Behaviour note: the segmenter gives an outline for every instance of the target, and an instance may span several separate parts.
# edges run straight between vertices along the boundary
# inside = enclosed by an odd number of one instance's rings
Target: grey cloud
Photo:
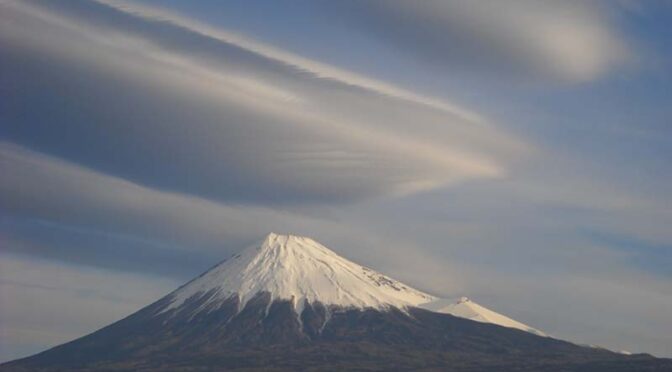
[[[1,107],[0,118],[9,124],[0,133],[12,141],[148,185],[219,199],[253,201],[345,201],[383,195],[398,195],[445,186],[468,179],[502,177],[513,160],[529,151],[527,144],[498,131],[484,119],[446,103],[300,59],[253,44],[225,40],[214,31],[176,19],[167,21],[98,3],[80,2],[50,3],[10,3],[3,5],[3,66],[2,85],[13,88],[12,100]]]
[[[493,72],[498,75],[513,74],[519,77],[527,77],[575,82],[591,80],[631,62],[633,58],[632,48],[614,25],[612,10],[606,2],[501,0],[485,1],[433,0],[429,1],[379,0],[343,1],[335,3],[323,2],[324,8],[331,10],[338,9],[345,15],[344,20],[399,48],[405,53],[413,53],[426,61],[443,66],[484,73]]]

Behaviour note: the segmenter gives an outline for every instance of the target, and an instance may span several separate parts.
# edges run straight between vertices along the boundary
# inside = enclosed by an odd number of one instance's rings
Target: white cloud
[[[96,0],[99,2],[127,12],[138,14],[151,19],[160,20],[168,20],[173,23],[199,32],[227,43],[237,45],[271,59],[279,61],[311,73],[320,78],[331,79],[374,91],[378,93],[395,97],[440,109],[470,121],[478,122],[486,120],[477,113],[447,101],[419,94],[397,86],[393,84],[363,76],[328,64],[322,63],[252,39],[231,31],[220,29],[162,8],[153,7],[122,0]]]

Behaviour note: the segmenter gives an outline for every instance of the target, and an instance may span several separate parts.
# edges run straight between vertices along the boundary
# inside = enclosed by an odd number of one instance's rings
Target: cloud
[[[632,48],[615,26],[607,5],[599,2],[571,1],[537,1],[529,0],[485,1],[470,2],[447,0],[434,0],[417,2],[400,0],[367,0],[363,1],[343,1],[323,6],[332,12],[335,8],[347,15],[344,20],[397,47],[405,53],[411,53],[434,64],[484,73],[495,71],[495,75],[511,74],[536,78],[576,82],[593,80],[630,61],[633,57]]]
[[[442,187],[466,180],[504,176],[512,162],[530,150],[523,142],[498,130],[485,119],[455,105],[309,61],[178,18],[162,18],[139,9],[79,1],[59,3],[3,3],[3,35],[1,47],[4,51],[2,84],[15,90],[11,102],[3,103],[0,118],[10,124],[2,129],[2,135],[14,142],[144,184],[219,199],[251,202],[346,201],[376,196],[400,195]]]

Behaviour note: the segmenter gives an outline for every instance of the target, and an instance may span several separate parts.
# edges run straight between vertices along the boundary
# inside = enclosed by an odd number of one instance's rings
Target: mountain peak
[[[311,238],[288,234],[269,233],[264,240],[241,251],[185,285],[169,295],[168,305],[163,311],[178,309],[189,299],[207,297],[201,308],[211,310],[233,297],[238,297],[240,309],[255,296],[264,293],[269,294],[272,300],[290,300],[298,314],[302,311],[306,303],[316,303],[343,308],[373,308],[380,309],[392,307],[403,309],[409,306],[416,306],[434,300],[434,297],[370,269],[347,260]]]
[[[274,250],[301,250],[320,249],[324,247],[314,240],[308,237],[290,234],[278,234],[271,231],[265,238],[257,248],[257,251],[265,250],[269,249]],[[276,257],[279,258],[287,258],[285,257]]]
[[[276,240],[295,241],[301,239],[308,239],[313,240],[309,238],[302,236],[291,234],[281,234],[273,232],[269,232],[266,236],[264,240],[264,243],[278,241]]]

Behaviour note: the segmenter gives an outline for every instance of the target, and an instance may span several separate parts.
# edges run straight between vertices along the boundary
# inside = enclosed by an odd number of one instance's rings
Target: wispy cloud
[[[429,63],[453,66],[462,70],[475,70],[481,73],[496,72],[492,75],[512,74],[537,78],[575,82],[593,80],[634,59],[632,47],[614,24],[611,11],[599,1],[529,1],[525,0],[468,2],[448,0],[436,0],[416,2],[400,0],[385,1],[367,0],[363,1],[342,1],[324,6],[331,11],[337,9],[347,14],[345,20],[387,42],[397,46],[405,53],[414,53]]]

